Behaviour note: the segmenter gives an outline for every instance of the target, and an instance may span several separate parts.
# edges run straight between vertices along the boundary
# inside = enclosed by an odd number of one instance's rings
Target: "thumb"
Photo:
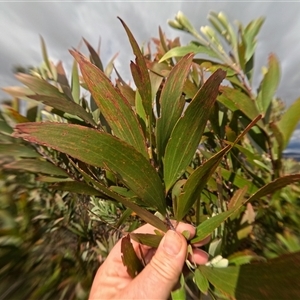
[[[126,294],[130,297],[130,295],[139,295],[138,299],[167,299],[169,296],[172,290],[178,281],[180,275],[186,258],[187,243],[184,237],[173,230],[169,230],[163,238],[155,254],[149,263],[145,268],[130,284],[127,288]]]

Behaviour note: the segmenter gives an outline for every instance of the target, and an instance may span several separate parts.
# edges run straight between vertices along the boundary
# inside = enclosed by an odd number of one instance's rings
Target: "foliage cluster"
[[[287,110],[276,96],[280,75],[279,63],[275,55],[271,53],[258,90],[252,87],[256,39],[263,22],[262,18],[252,21],[245,28],[241,23],[234,28],[223,13],[211,13],[209,17],[212,27],[206,26],[197,31],[180,11],[169,24],[192,35],[196,40],[185,46],[180,45],[179,39],[168,40],[159,27],[159,38],[153,40],[157,50],[152,54],[151,46],[140,49],[127,25],[121,20],[137,59],[130,66],[136,89],[127,84],[116,70],[116,83],[112,84],[110,77],[113,70],[113,58],[105,69],[95,49],[84,39],[89,52],[89,59],[77,50],[71,50],[74,60],[70,83],[61,62],[55,65],[49,60],[45,45],[42,39],[43,65],[27,74],[15,75],[26,86],[4,88],[14,98],[12,106],[3,108],[0,121],[1,138],[0,153],[2,159],[1,184],[2,194],[6,195],[1,202],[2,223],[0,253],[2,282],[0,289],[8,289],[7,296],[13,296],[22,286],[25,297],[72,299],[85,299],[96,267],[97,254],[104,258],[112,245],[125,231],[130,232],[144,222],[150,223],[162,232],[168,229],[170,219],[191,223],[197,227],[197,233],[191,244],[211,235],[211,242],[203,248],[210,254],[210,263],[205,266],[194,266],[188,260],[189,274],[181,279],[181,287],[171,295],[174,299],[199,298],[208,293],[213,298],[261,299],[281,296],[295,298],[300,295],[296,277],[300,261],[300,215],[300,164],[283,156],[283,152],[299,120],[300,98]],[[146,235],[130,233],[131,238],[150,245],[159,244],[162,234]],[[20,273],[31,274],[26,279],[20,275],[15,287],[9,281]],[[20,99],[25,100],[28,105],[25,115],[20,111]],[[134,258],[127,266],[130,274],[136,274]]]

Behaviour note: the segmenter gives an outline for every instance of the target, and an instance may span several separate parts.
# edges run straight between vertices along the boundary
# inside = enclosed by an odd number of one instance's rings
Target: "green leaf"
[[[201,292],[207,295],[207,294],[209,287],[209,283],[206,277],[202,274],[200,269],[199,268],[195,270],[194,279],[195,282]]]
[[[177,289],[171,292],[171,296],[172,300],[186,300],[185,283],[185,278],[183,274],[183,272],[180,276],[180,278],[179,282],[180,286],[176,288]]]
[[[247,201],[252,202],[250,201],[258,200],[263,197],[273,193],[278,190],[290,184],[292,184],[300,181],[300,174],[294,174],[292,175],[288,175],[278,178],[267,184],[261,188],[248,199]]]
[[[97,125],[93,119],[92,115],[86,111],[83,107],[76,103],[72,101],[67,101],[69,100],[48,96],[38,95],[34,95],[32,96],[27,96],[31,99],[44,103],[44,104],[52,107],[65,113],[66,113],[77,116],[86,122],[94,127],[97,127]]]
[[[220,163],[223,157],[231,148],[229,145],[223,149],[213,156],[194,171],[188,179],[185,184],[182,192],[179,197],[177,204],[176,217],[177,221],[181,221],[199,197],[203,188],[204,188],[207,182],[214,172]]]
[[[196,235],[191,241],[191,243],[195,243],[199,242],[204,239],[208,236],[227,219],[233,214],[241,208],[245,201],[243,201],[247,190],[247,186],[235,192],[235,194],[231,202],[235,204],[228,211],[224,212],[223,212],[204,221],[196,228]]]
[[[136,253],[130,240],[130,237],[131,236],[127,235],[121,239],[121,248],[122,260],[124,265],[127,269],[127,273],[133,278],[137,276],[143,269],[144,267],[142,263],[138,257]]]
[[[226,73],[222,70],[218,70],[210,76],[195,96],[185,111],[184,115],[177,122],[171,134],[171,136],[167,144],[164,159],[164,175],[166,194],[175,182],[183,173],[190,162],[198,146],[212,108],[217,97],[219,85],[225,77]]]
[[[237,138],[233,143],[229,143],[231,144],[218,152],[218,153],[211,157],[204,163],[195,170],[188,179],[185,184],[182,193],[180,194],[175,214],[178,221],[182,219],[186,215],[190,209],[200,196],[202,190],[213,173],[221,162],[223,156],[228,153],[231,148],[236,145],[249,130],[253,127],[256,122],[260,120],[261,116],[260,115],[254,119]],[[240,188],[244,187],[248,183],[247,180],[244,184],[239,183],[241,184]]]
[[[124,224],[131,215],[133,211],[129,208],[126,208],[126,209],[119,218],[117,224],[116,223],[115,228],[118,228]]]
[[[256,37],[259,32],[261,27],[263,24],[265,19],[261,17],[257,19],[250,22],[243,31],[241,36],[244,44],[245,46],[245,62],[248,62],[252,57],[255,51],[256,45]]]
[[[229,87],[221,87],[221,91],[222,93],[219,97],[218,95],[217,101],[225,106],[233,112],[239,110],[245,114],[250,120],[252,120],[259,115],[259,112],[256,107],[255,102],[244,93],[236,89]],[[261,128],[264,128],[262,121],[259,121],[258,124]]]
[[[52,75],[52,70],[50,62],[48,57],[46,45],[44,40],[42,36],[40,36],[40,39],[42,51],[43,59],[48,70]]]
[[[234,185],[239,188],[241,188],[247,185],[248,185],[248,193],[251,194],[257,191],[258,189],[254,182],[249,182],[249,180],[229,170],[227,170],[223,168],[221,168],[221,174],[224,180],[231,182]]]
[[[30,142],[41,144],[55,149],[96,167],[103,167],[117,173],[125,184],[145,203],[151,207],[154,206],[163,214],[165,214],[166,205],[164,196],[162,183],[158,175],[147,159],[142,154],[126,143],[104,132],[76,125],[56,123],[24,123],[16,126],[16,135]]]
[[[277,58],[274,54],[270,54],[269,59],[268,66],[268,70],[263,79],[261,83],[260,90],[256,102],[257,100],[257,105],[261,113],[265,114],[267,111],[269,107],[277,89],[280,79],[280,67],[279,62]]]
[[[201,45],[197,45],[193,43],[190,44],[186,46],[182,46],[173,48],[163,55],[159,62],[160,63],[164,61],[173,57],[182,57],[190,53],[193,53],[194,55],[199,54],[206,54],[217,59],[218,57],[213,51],[206,47]]]
[[[65,178],[60,177],[56,177],[44,175],[38,175],[36,178],[36,180],[42,182],[53,183],[66,182],[73,181],[73,179],[64,177]]]
[[[165,148],[167,143],[169,139],[174,126],[182,114],[183,109],[185,104],[185,100],[182,96],[183,87],[190,69],[193,57],[194,55],[188,54],[179,61],[172,70],[167,78],[160,95],[160,116],[157,121],[157,126],[156,128],[157,132],[156,136],[157,140],[157,151],[159,157],[163,157]]]
[[[122,196],[128,199],[131,198],[136,198],[135,192],[134,194],[131,190],[126,189],[128,188],[117,186],[110,186],[109,189],[116,193],[117,193]]]
[[[163,235],[152,234],[134,233],[130,233],[130,237],[135,241],[143,245],[146,245],[153,248],[157,248],[159,245],[163,237]]]
[[[278,127],[283,136],[284,140],[284,145],[283,143],[282,147],[284,150],[287,146],[293,133],[300,121],[300,113],[299,115],[300,107],[300,98],[298,98],[283,114],[280,120],[277,124]]]
[[[138,91],[138,89],[135,93],[135,109],[138,117],[145,136],[146,134],[146,124],[148,123],[147,118],[142,101],[141,97]]]
[[[80,84],[79,80],[78,67],[77,62],[74,58],[72,70],[71,85],[72,96],[75,102],[76,103],[78,104],[79,103],[80,95]]]
[[[138,122],[137,118],[128,102],[120,92],[114,88],[112,84],[105,74],[92,64],[85,59],[83,55],[72,50],[71,53],[75,58],[79,64],[83,77],[94,99],[112,130],[113,130],[115,136],[125,141],[146,157],[148,157],[147,150],[142,130]]]
[[[202,265],[198,267],[198,268],[202,275],[203,276],[214,286],[227,296],[231,297],[235,299],[235,290],[237,285],[240,268],[241,267],[235,267],[231,266],[224,268],[220,268],[210,267]],[[260,299],[258,298],[251,298],[254,299]],[[237,298],[240,299],[245,299],[243,298]]]
[[[248,250],[247,249],[242,251],[236,252],[228,257],[229,263],[232,264],[239,266],[239,265],[248,264],[252,262],[252,261],[259,262],[257,261],[264,262],[267,260],[264,257],[260,256],[253,252],[254,251]]]
[[[11,156],[15,158],[36,158],[41,156],[35,151],[29,147],[27,147],[24,145],[14,143],[16,144],[0,144],[0,156]]]
[[[35,77],[30,75],[20,73],[15,75],[17,79],[25,85],[32,91],[37,94],[59,98],[63,100],[68,99],[66,100],[70,101],[65,95],[60,92],[57,88],[46,81],[46,80]]]
[[[12,127],[8,125],[8,124],[5,118],[4,113],[0,111],[0,131],[1,135],[3,132],[5,135],[8,134],[10,135],[13,131]]]
[[[83,40],[87,47],[90,53],[90,56],[91,62],[103,72],[104,71],[103,66],[103,65],[100,58],[98,54],[94,49],[87,41],[87,40],[83,38]]]
[[[283,147],[285,146],[284,138],[282,133],[275,122],[269,123],[269,125],[275,139],[275,140],[272,146],[272,150],[275,155],[274,155],[279,161],[282,157],[282,153],[284,149]],[[276,169],[278,169],[279,166],[275,168]]]
[[[162,48],[164,52],[167,52],[168,51],[168,47],[167,45],[165,36],[160,26],[159,27],[159,38],[161,45]]]
[[[51,186],[51,188],[58,190],[67,191],[74,193],[88,195],[92,196],[96,196],[103,197],[104,194],[100,192],[91,186],[90,186],[84,182],[74,181],[70,181],[72,182],[63,182],[57,183]]]
[[[131,87],[125,82],[121,80],[117,79],[116,80],[116,85],[117,87],[125,98],[127,99],[130,104],[130,105],[134,106],[135,104],[136,91],[134,91],[132,87]]]
[[[79,172],[87,183],[92,185],[94,188],[98,190],[111,199],[113,199],[121,203],[126,207],[130,209],[135,212],[138,216],[146,222],[160,230],[164,232],[168,231],[167,230],[167,227],[165,223],[149,211],[126,199],[115,193],[89,175],[70,159],[69,159],[74,168],[79,171]]]
[[[46,161],[44,161],[33,159],[20,159],[22,160],[15,161],[8,164],[4,165],[4,168],[9,169],[23,170],[35,173],[40,173],[47,174],[55,176],[68,177],[68,174],[64,171],[58,167]]]
[[[150,119],[150,123],[151,125],[152,111],[152,97],[151,84],[149,74],[145,60],[143,55],[134,37],[128,27],[122,19],[118,17],[122,24],[126,32],[128,37],[135,56],[135,63],[131,62],[130,66],[133,78],[142,99],[144,108],[146,113]]]
[[[108,63],[104,71],[105,75],[108,77],[110,77],[112,72],[114,68],[114,62],[117,57],[119,54],[120,53],[116,53],[111,59]]]
[[[60,86],[63,91],[63,93],[67,96],[69,100],[73,101],[73,99],[71,89],[68,80],[66,76],[66,74],[61,61],[59,61],[56,67],[57,77],[57,82],[58,82]]]

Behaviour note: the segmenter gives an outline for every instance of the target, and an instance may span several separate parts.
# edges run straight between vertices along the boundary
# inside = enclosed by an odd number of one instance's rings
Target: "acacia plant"
[[[43,110],[35,106],[35,120],[22,116],[11,108],[6,115],[16,123],[13,137],[35,148],[41,159],[21,159],[15,163],[7,164],[5,168],[34,168],[35,172],[44,173],[38,166],[45,167],[53,189],[87,195],[90,200],[88,209],[100,218],[103,211],[99,207],[98,199],[119,207],[121,214],[114,224],[121,225],[134,214],[141,220],[159,229],[153,234],[128,233],[131,239],[154,247],[158,245],[165,231],[171,227],[170,219],[196,225],[196,236],[190,241],[191,245],[211,235],[211,242],[203,248],[210,254],[210,262],[204,266],[196,266],[187,261],[189,273],[180,277],[180,288],[171,294],[174,299],[197,298],[209,293],[212,298],[245,299],[297,298],[299,291],[297,275],[300,262],[299,221],[299,165],[283,158],[283,152],[299,120],[300,99],[286,110],[282,109],[280,100],[275,97],[280,75],[279,63],[275,55],[271,53],[260,85],[256,91],[252,85],[256,37],[263,23],[262,18],[252,21],[245,27],[239,23],[237,30],[230,24],[223,13],[212,13],[208,16],[213,27],[205,26],[198,32],[181,12],[169,25],[193,35],[197,39],[186,46],[180,46],[179,39],[167,40],[159,28],[159,38],[153,40],[157,47],[156,53],[140,48],[130,30],[121,19],[136,59],[129,64],[136,89],[127,84],[117,72],[116,85],[108,78],[112,68],[104,70],[101,60],[92,46],[85,41],[90,53],[89,58],[74,49],[69,51],[75,60],[70,85],[61,63],[56,66],[50,62],[43,43],[44,67],[37,72],[16,75],[26,87],[19,89],[6,87],[6,91],[18,98],[34,100],[44,104]],[[138,257],[127,256],[132,244],[123,238],[125,263],[129,272],[134,278],[140,271]],[[80,96],[80,86],[91,94],[89,101]],[[55,171],[50,172],[49,162]],[[79,77],[77,65],[82,73]]]

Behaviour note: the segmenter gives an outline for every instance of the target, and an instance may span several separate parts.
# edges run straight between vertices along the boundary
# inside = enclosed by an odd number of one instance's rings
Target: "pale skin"
[[[116,244],[105,261],[98,270],[93,283],[89,298],[89,300],[112,299],[168,299],[177,282],[182,271],[185,263],[187,251],[187,241],[180,232],[187,231],[190,233],[190,240],[195,234],[195,228],[190,224],[179,223],[176,227],[176,231],[170,230],[166,233],[156,250],[147,246],[141,245],[134,241],[132,243],[136,253],[140,257],[140,250],[143,254],[143,257],[147,264],[141,273],[133,279],[129,276],[121,258],[121,240]],[[208,257],[207,253],[197,247],[209,242],[209,238],[193,246],[193,255],[189,259],[199,265],[204,264],[208,261]],[[147,224],[134,231],[138,233],[154,233],[155,227]]]

